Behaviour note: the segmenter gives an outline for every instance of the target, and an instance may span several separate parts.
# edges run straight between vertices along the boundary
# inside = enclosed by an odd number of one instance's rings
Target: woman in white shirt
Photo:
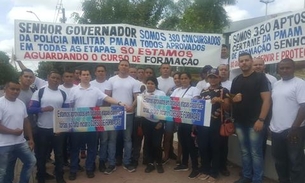
[[[192,171],[190,175],[187,177],[191,178],[195,178],[199,175],[198,166],[198,150],[195,144],[193,137],[191,136],[193,129],[193,125],[181,123],[180,125],[179,123],[178,134],[178,138],[182,148],[182,160],[181,164],[174,168],[175,171],[187,171],[188,169],[188,162],[189,156],[191,157],[192,165]],[[171,96],[171,97],[188,98],[198,98],[200,94],[200,91],[195,87],[191,86],[191,76],[190,74],[186,72],[181,72],[180,77],[181,87],[175,89]]]
[[[159,173],[164,173],[164,170],[162,164],[162,150],[161,145],[163,134],[163,121],[145,118],[143,120],[143,130],[145,138],[144,137],[144,142],[146,150],[147,156],[147,160],[148,164],[144,172],[149,173],[156,169],[155,168],[154,162],[156,162],[156,166],[158,174]],[[148,77],[146,80],[146,91],[144,91],[143,95],[151,95],[162,96],[166,96],[164,92],[160,90],[158,90],[158,82],[156,78],[154,77]]]

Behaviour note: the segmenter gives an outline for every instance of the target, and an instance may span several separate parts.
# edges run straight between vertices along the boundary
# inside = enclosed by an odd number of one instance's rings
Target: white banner
[[[242,52],[247,52],[251,54],[254,58],[259,56],[263,58],[266,64],[276,63],[285,58],[290,58],[296,61],[300,61],[305,60],[305,46],[305,10],[295,12],[286,14],[264,22],[250,27],[237,32],[233,33],[230,38],[231,47],[230,56],[230,66],[232,70],[238,68],[238,55]]]
[[[219,66],[221,46],[221,34],[214,34],[192,33],[158,30],[124,24],[102,24],[98,25],[64,24],[39,22],[20,20],[15,20],[15,51],[17,59],[21,60],[44,61],[85,62],[115,63],[124,58],[134,64],[153,65],[159,65],[167,62],[174,66],[202,67],[207,64],[215,66]]]

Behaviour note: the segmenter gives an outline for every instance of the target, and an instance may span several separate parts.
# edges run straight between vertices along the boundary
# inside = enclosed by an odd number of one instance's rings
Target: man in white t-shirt
[[[78,86],[74,84],[73,83],[74,76],[73,71],[67,70],[66,72],[65,70],[62,76],[62,78],[63,84],[59,85],[58,88],[64,91],[65,93],[66,91],[67,97],[68,99],[69,97],[70,92],[73,87]]]
[[[65,92],[67,94],[67,98],[69,98],[69,95],[72,88],[76,86],[77,85],[73,84],[74,76],[74,72],[71,70],[67,70],[63,72],[62,78],[63,84],[59,85],[58,88]],[[69,133],[65,133],[64,136],[63,153],[64,164],[65,166],[69,166],[69,165],[68,158],[69,160],[68,154],[69,154],[68,150],[69,136],[70,135]]]
[[[271,88],[273,88],[274,83],[277,82],[277,79],[273,76],[267,73],[265,73],[265,71],[266,66],[264,60],[262,58],[258,57],[259,58],[255,58],[253,61],[253,67],[254,71],[264,73],[266,74],[266,76],[269,81],[271,85]]]
[[[100,138],[99,159],[99,171],[102,172],[107,175],[111,174],[112,172],[116,170],[115,158],[116,146],[117,131],[113,130],[115,131],[106,131],[100,132]],[[104,93],[109,96],[111,92],[110,93],[111,86],[110,88],[110,83],[106,78],[106,68],[103,64],[98,64],[95,68],[95,73],[96,79],[90,82],[90,86],[91,85],[97,88]],[[98,105],[102,106],[106,106],[109,105],[108,103],[104,102],[103,102]],[[108,166],[106,169],[106,162],[108,162]]]
[[[223,64],[228,65],[229,63],[229,59],[228,46],[224,44],[222,44],[221,52],[221,56],[220,63],[218,64]]]
[[[122,102],[119,102],[103,93],[102,91],[95,87],[90,84],[91,76],[89,69],[80,69],[80,84],[71,90],[69,98],[71,107],[77,108],[84,107],[95,107],[100,105],[102,100],[103,100],[111,104],[122,105]],[[85,163],[87,178],[94,178],[94,170],[95,162],[97,151],[97,132],[84,132],[80,133],[70,133],[71,138],[71,142],[70,171],[69,180],[76,180],[76,174],[78,170],[79,156],[80,145],[81,139],[84,138],[87,145],[87,158]]]
[[[304,155],[305,121],[305,81],[299,78],[294,76],[295,64],[293,60],[287,58],[280,61],[278,65],[278,72],[282,79],[274,84],[272,92],[273,107],[272,108],[272,117],[270,125],[270,129],[272,133],[272,154],[274,158],[276,170],[279,178],[279,182],[304,183],[305,179],[304,173],[305,167],[304,161],[305,159]]]
[[[33,80],[31,84],[31,87],[37,89],[41,88],[47,85],[47,81],[44,80],[38,77],[37,77],[33,74],[33,78],[32,78]],[[33,71],[25,67],[25,65],[19,60],[17,60],[17,64],[18,64],[21,70],[26,70],[26,72],[31,72],[33,73]]]
[[[67,94],[63,91],[57,88],[61,81],[61,75],[56,71],[51,71],[48,75],[48,85],[34,92],[29,105],[29,112],[33,114],[38,114],[37,127],[37,138],[35,139],[36,145],[35,153],[37,160],[37,174],[36,176],[38,183],[44,183],[46,179],[46,156],[51,148],[53,148],[55,157],[55,171],[56,179],[57,183],[65,183],[63,176],[64,173],[63,168],[63,152],[64,134],[53,134],[53,112],[55,108],[69,107],[67,100]]]
[[[160,90],[166,93],[173,87],[175,86],[175,84],[173,79],[174,78],[170,76],[171,72],[171,69],[170,64],[166,63],[162,63],[164,64],[161,64],[160,69],[160,74],[162,75],[157,78],[159,84],[158,86]]]
[[[17,82],[8,82],[5,86],[4,90],[6,95],[0,98],[0,163],[0,182],[13,182],[14,178],[14,169],[17,157],[21,160],[23,164],[22,170],[20,174],[20,182],[29,182],[32,170],[36,164],[36,160],[32,151],[34,147],[33,137],[31,130],[31,126],[27,118],[27,113],[25,105],[22,101],[17,98],[20,92],[20,84]],[[28,139],[28,143],[24,137],[24,132]]]
[[[163,143],[164,153],[163,164],[166,164],[169,160],[171,158],[176,160],[177,157],[175,153],[174,152],[173,141],[173,137],[174,129],[175,125],[174,122],[166,122],[164,125],[164,132]],[[173,77],[170,76],[171,72],[171,69],[170,64],[166,63],[162,63],[160,67],[160,74],[162,75],[157,78],[158,82],[158,85],[159,89],[165,93],[169,93],[167,92],[175,86],[175,85]]]
[[[138,82],[133,78],[129,74],[129,67],[130,65],[128,60],[123,59],[119,62],[118,71],[117,75],[110,78],[109,81],[111,85],[111,96],[117,100],[122,102],[126,104],[126,113],[127,111],[126,120],[126,130],[123,131],[124,147],[123,164],[123,168],[131,172],[135,172],[135,167],[131,165],[132,142],[132,134],[134,115],[136,104],[136,98],[140,90]],[[117,149],[117,151],[122,151],[121,149]],[[118,140],[120,140],[118,135]]]
[[[224,64],[222,64],[218,66],[219,74],[219,75],[221,79],[221,86],[228,89],[230,91],[232,83],[233,82],[229,80],[229,66]]]

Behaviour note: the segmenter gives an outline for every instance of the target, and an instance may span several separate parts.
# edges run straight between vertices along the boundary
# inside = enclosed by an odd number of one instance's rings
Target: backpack
[[[43,95],[45,88],[44,86],[43,88],[39,89],[38,93],[39,105],[41,105],[41,99]],[[66,100],[67,96],[65,92],[63,90],[59,89],[63,97],[63,104]]]

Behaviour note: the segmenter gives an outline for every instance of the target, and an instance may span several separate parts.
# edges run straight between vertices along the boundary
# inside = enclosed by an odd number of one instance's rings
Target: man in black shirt
[[[248,53],[241,53],[239,56],[239,66],[242,71],[243,72],[232,81],[231,93],[235,96],[232,98],[233,104],[233,116],[235,120],[236,132],[241,147],[242,161],[242,171],[243,177],[234,183],[262,183],[263,171],[263,165],[264,167],[262,146],[263,140],[263,132],[264,122],[270,108],[271,96],[268,85],[268,81],[264,73],[258,73],[252,70],[253,61],[252,56]]]

